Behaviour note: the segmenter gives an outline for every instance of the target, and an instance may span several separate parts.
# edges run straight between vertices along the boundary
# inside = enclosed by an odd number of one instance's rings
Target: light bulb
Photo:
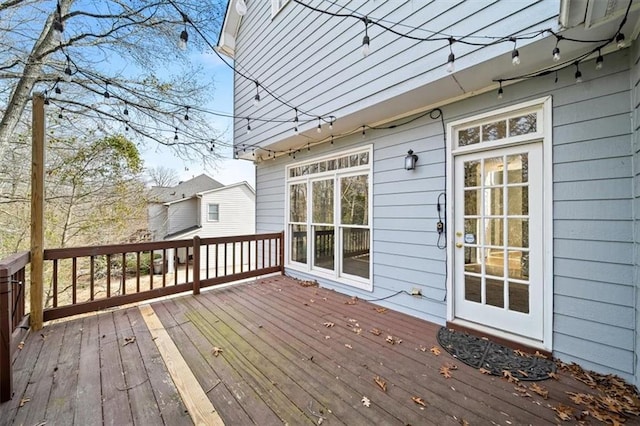
[[[455,55],[452,53],[450,53],[448,57],[448,63],[447,61],[446,71],[450,73],[454,72],[455,70],[455,63],[454,65],[455,59]]]
[[[620,33],[618,33],[615,40],[618,48],[623,48],[625,45],[625,38],[624,34]]]
[[[329,129],[332,130],[333,130],[333,120],[331,120],[329,125]]]
[[[498,99],[502,99],[503,97],[503,89],[501,86],[498,90]]]
[[[514,49],[512,53],[512,63],[514,66],[520,64],[520,60],[519,53],[517,49]]]
[[[179,38],[178,45],[179,49],[184,51],[187,47],[188,38],[188,34],[186,30],[186,29],[182,31]]]
[[[247,12],[247,6],[244,0],[237,0],[236,3],[236,9],[237,13],[241,16],[244,16]]]
[[[256,94],[254,98],[254,99],[253,103],[255,107],[259,106],[260,102],[261,99],[259,94]]]
[[[557,62],[558,61],[561,59],[560,50],[557,46],[553,49],[552,56],[553,56],[553,60]]]
[[[603,65],[603,58],[599,53],[599,55],[596,60],[596,64],[595,69],[598,70],[602,69]]]
[[[72,75],[72,71],[70,67],[67,65],[62,74],[62,78],[67,82],[70,82],[71,80]]]
[[[317,129],[317,133],[321,133],[322,131],[321,125],[319,124],[318,123]]]
[[[582,74],[578,69],[575,74],[575,77],[576,83],[583,83]]]
[[[363,36],[362,53],[363,57],[365,57],[369,55],[370,51],[370,40],[368,35]]]
[[[251,133],[251,126],[249,125],[247,125],[247,135]]]

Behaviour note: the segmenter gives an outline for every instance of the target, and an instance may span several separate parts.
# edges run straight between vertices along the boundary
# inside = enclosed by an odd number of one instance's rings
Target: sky
[[[200,163],[188,163],[172,154],[170,150],[161,146],[154,146],[142,152],[145,167],[156,167],[160,166],[173,168],[177,172],[181,181],[187,180],[203,173],[226,185],[242,181],[246,181],[255,188],[255,167],[251,161],[233,159],[232,147],[220,146],[216,148],[222,158],[218,163],[216,168],[206,168]],[[202,106],[208,109],[233,114],[233,71],[220,60],[213,52],[203,52],[192,52],[190,56],[192,61],[197,65],[201,65],[205,74],[214,78],[215,84],[209,104]],[[231,119],[212,116],[208,116],[222,133],[222,140],[231,144],[233,140],[233,123]]]

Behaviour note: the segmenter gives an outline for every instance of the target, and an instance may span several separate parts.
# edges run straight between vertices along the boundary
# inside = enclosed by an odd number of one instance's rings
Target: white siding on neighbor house
[[[167,214],[168,218],[167,223],[167,236],[175,233],[197,225],[199,204],[199,200],[196,198],[190,198],[182,201],[171,203],[168,208]]]
[[[340,118],[448,76],[444,68],[449,52],[448,41],[422,42],[402,38],[376,27],[370,27],[371,54],[363,59],[361,52],[364,25],[362,21],[332,17],[312,11],[291,1],[272,20],[269,1],[252,2],[249,13],[243,17],[236,41],[236,62],[242,65],[242,72],[252,77],[290,103],[318,115],[334,114]],[[356,0],[341,2],[344,8],[331,7],[328,2],[310,1],[311,5],[334,11],[354,10],[359,14],[449,34],[502,35],[557,27],[558,0],[543,0],[531,2],[513,1],[450,1],[436,2],[396,1],[364,2]],[[294,112],[261,89],[262,100],[257,109],[253,104],[256,88],[254,82],[236,76],[234,110],[236,117],[259,116],[294,118]],[[246,119],[237,119],[235,123],[234,142],[238,147],[244,144],[263,144],[291,134],[292,124],[252,122],[252,136],[246,136]],[[486,48],[455,43],[456,69],[466,68],[511,51],[512,43],[501,43]],[[463,93],[459,85],[450,78],[439,93],[427,93],[434,96],[454,97]],[[301,116],[301,129],[317,126],[317,117]],[[412,34],[425,37],[431,33],[415,30]],[[533,41],[523,40],[518,43],[520,49]],[[371,114],[381,115],[381,111],[371,110]],[[488,75],[484,85],[491,84]],[[399,112],[407,105],[398,105]],[[312,120],[308,125],[303,120]]]
[[[255,233],[255,194],[245,185],[234,185],[221,189],[203,193],[201,200],[202,207],[200,213],[200,222],[202,226],[197,233],[201,238],[253,234]],[[219,204],[219,221],[208,221],[208,204]]]
[[[634,346],[636,317],[633,221],[633,157],[631,139],[629,69],[631,50],[627,49],[606,56],[603,70],[594,71],[593,61],[581,66],[585,82],[579,85],[574,83],[573,68],[561,71],[556,85],[553,76],[526,81],[505,87],[504,97],[500,100],[491,92],[442,107],[447,122],[549,95],[553,97],[553,201],[554,230],[554,252],[554,308],[553,348],[554,356],[600,371],[616,373],[628,380],[634,380],[635,367]],[[323,285],[366,298],[380,298],[417,286],[428,299],[420,299],[402,294],[378,303],[442,324],[446,319],[445,284],[445,252],[436,247],[437,197],[444,189],[444,143],[441,122],[426,117],[407,125],[388,130],[368,131],[364,141],[359,134],[336,140],[335,145],[324,144],[296,155],[302,160],[360,145],[373,144],[373,292],[369,293],[326,280],[318,280]],[[257,231],[279,231],[284,228],[285,166],[294,162],[289,156],[257,164]],[[416,171],[403,170],[403,159],[409,149],[413,149],[419,157]],[[306,278],[313,276],[288,270],[292,274]]]
[[[640,274],[640,251],[638,245],[640,242],[640,181],[640,45],[637,41],[631,46],[632,52],[630,59],[631,70],[630,75],[631,99],[633,141],[632,145],[633,151],[634,173],[634,217],[635,225],[634,240],[636,245],[634,255],[635,272],[634,281],[636,290],[635,295],[635,315],[636,333],[635,337],[636,365],[635,385],[640,387]]]
[[[152,231],[152,240],[161,240],[167,234],[166,230],[167,224],[167,211],[166,206],[160,203],[150,203],[147,208],[148,218],[148,229]]]

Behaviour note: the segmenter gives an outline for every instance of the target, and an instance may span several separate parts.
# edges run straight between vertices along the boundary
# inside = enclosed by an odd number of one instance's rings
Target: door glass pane
[[[459,147],[480,143],[480,127],[473,127],[471,128],[458,131],[458,145]]]
[[[334,270],[335,246],[335,234],[333,226],[313,226],[314,244],[314,266],[320,267],[325,269]]]
[[[307,225],[290,225],[291,229],[291,244],[290,251],[291,261],[307,264]]]
[[[484,244],[494,246],[501,246],[504,244],[503,221],[502,219],[485,219],[485,229]]]
[[[369,229],[355,228],[342,228],[343,239],[342,244],[342,268],[344,273],[359,276],[368,279],[369,275],[370,250],[369,245],[370,238]]]
[[[506,137],[506,120],[502,120],[495,122],[486,124],[482,126],[482,138],[483,142],[497,140],[502,139]]]
[[[504,281],[486,278],[486,304],[493,306],[504,308]]]
[[[509,310],[525,313],[529,313],[529,286],[525,284],[509,282]]]
[[[509,278],[524,280],[529,280],[529,251],[509,250],[509,259],[508,268]]]
[[[531,133],[535,133],[537,130],[537,113],[531,113],[517,117],[509,118],[509,136],[514,136],[526,134]]]
[[[511,186],[507,188],[508,198],[507,215],[528,215],[529,211],[528,198],[528,186]]]
[[[464,201],[464,215],[476,216],[480,215],[480,205],[481,195],[480,190],[465,190],[464,193],[465,200]]]
[[[465,247],[465,272],[481,273],[481,263],[480,265],[481,260],[479,257],[480,250],[476,247]]]
[[[503,161],[503,157],[498,157],[494,158],[488,158],[484,160],[484,184],[489,186],[490,185],[499,185],[503,184],[503,172],[504,166]]]
[[[507,164],[508,170],[507,174],[508,178],[508,183],[524,183],[528,182],[528,156],[527,152],[522,154],[507,156]]]
[[[314,223],[320,223],[331,224],[333,223],[334,209],[333,205],[334,203],[334,182],[332,178],[331,180],[316,181],[312,183],[313,192],[312,193],[313,198],[312,203],[312,214]]]
[[[508,246],[513,247],[518,247],[529,248],[529,232],[528,219],[514,219],[508,218]]]
[[[341,179],[341,224],[368,225],[368,175],[346,177]]]
[[[479,230],[478,225],[479,219],[465,219],[464,224],[465,224],[464,235],[464,244],[479,244],[480,242],[478,239]]]
[[[466,188],[479,186],[481,181],[481,165],[480,161],[468,161],[464,163],[464,187]]]
[[[504,276],[504,249],[485,249],[486,256],[485,261],[485,270],[486,274],[494,276],[500,277]]]
[[[481,303],[481,278],[479,277],[465,274],[465,300]]]
[[[290,222],[306,222],[307,200],[307,187],[306,183],[301,183],[299,184],[295,184],[290,186]]]
[[[497,215],[503,215],[503,188],[491,188],[485,190],[485,205],[487,208],[486,214],[494,216]]]

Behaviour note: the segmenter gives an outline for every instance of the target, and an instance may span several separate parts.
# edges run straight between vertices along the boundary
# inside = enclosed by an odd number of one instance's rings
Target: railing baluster
[[[240,273],[244,272],[243,271],[244,258],[243,253],[244,255],[244,242],[240,242]]]
[[[218,243],[215,243],[214,247],[215,261],[214,259],[215,267],[215,277],[217,278],[219,274],[218,270],[219,268],[219,260],[218,255],[219,257],[218,248]]]
[[[94,299],[94,295],[95,275],[95,264],[94,260],[95,260],[93,255],[91,255],[90,258],[90,300],[93,301]]]
[[[206,254],[206,279],[210,278],[209,277],[209,244],[206,244],[205,248]]]
[[[227,249],[228,243],[225,242],[224,245],[224,272],[223,276],[226,276],[227,274],[227,263],[228,265],[227,258]]]
[[[107,267],[106,278],[107,282],[106,283],[106,292],[107,298],[111,297],[111,255],[107,253],[106,258],[106,269]]]
[[[121,281],[122,285],[122,289],[121,294],[125,295],[126,293],[126,253],[122,253],[122,277]]]
[[[149,280],[149,287],[151,291],[153,288],[153,279],[154,275],[153,266],[155,260],[154,251],[152,250],[150,250],[150,258],[151,266]]]
[[[167,263],[167,250],[163,248],[162,253],[162,260],[161,258],[162,264],[161,270],[162,272],[162,279],[163,287],[166,287],[166,277],[168,264]]]
[[[141,259],[141,255],[140,251],[136,251],[136,292],[139,293],[140,291],[140,279]],[[150,271],[152,274],[153,270],[153,263],[149,264]]]
[[[57,259],[53,261],[52,284],[53,290],[52,288],[53,294],[53,307],[57,307],[58,297],[58,263]]]
[[[75,304],[77,303],[77,258],[73,256],[72,261],[72,303]]]

